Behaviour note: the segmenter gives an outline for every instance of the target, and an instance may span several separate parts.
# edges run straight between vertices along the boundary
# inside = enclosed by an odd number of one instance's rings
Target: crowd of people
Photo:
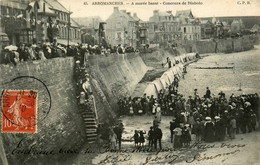
[[[209,88],[207,87],[205,96],[200,98],[195,88],[194,92],[194,96],[190,96],[188,100],[186,101],[181,94],[173,92],[173,88],[169,87],[170,91],[168,95],[161,95],[153,101],[153,97],[143,96],[140,101],[144,103],[143,105],[151,105],[151,107],[156,107],[155,114],[153,122],[153,126],[151,126],[147,136],[148,141],[148,146],[157,149],[157,141],[161,149],[161,140],[163,134],[159,126],[162,119],[160,113],[166,111],[162,114],[170,115],[165,112],[172,112],[170,114],[173,118],[170,124],[171,141],[175,149],[190,146],[191,138],[191,134],[194,134],[196,138],[195,141],[199,143],[203,141],[206,142],[222,141],[228,138],[233,139],[235,138],[235,134],[251,132],[256,130],[259,117],[258,115],[259,107],[259,98],[257,93],[253,94],[244,94],[237,96],[233,94],[228,98],[226,98],[225,93],[221,92],[216,96],[212,96]],[[135,146],[144,146],[145,140],[143,135],[147,132],[145,130],[140,131],[136,130],[134,136]],[[152,108],[146,110],[148,114],[154,114]],[[138,109],[144,109],[147,107],[140,104]],[[163,108],[163,105],[169,105]],[[132,111],[130,107],[128,111]]]
[[[112,53],[123,54],[123,53],[140,52],[137,50],[130,46],[123,46],[120,44],[116,46],[113,47],[110,45],[106,48],[102,46],[96,45],[90,46],[92,45],[84,44],[73,44],[68,46],[63,44],[58,43],[55,39],[53,43],[48,42],[48,41],[41,44],[28,44],[22,43],[18,44],[15,46],[11,45],[4,47],[4,48],[0,54],[0,60],[1,64],[5,64],[12,63],[15,65],[19,63],[24,61],[43,60],[60,57],[74,56],[75,54],[79,53],[82,55],[106,55],[106,56]]]
[[[157,148],[157,140],[161,146],[162,131],[160,131],[159,124],[162,119],[162,115],[172,116],[173,118],[170,124],[171,142],[174,143],[174,148],[189,146],[191,139],[191,134],[195,134],[196,142],[206,141],[204,142],[224,141],[226,138],[235,139],[235,134],[251,132],[258,126],[259,116],[259,97],[257,93],[253,94],[243,94],[235,96],[234,93],[228,98],[222,90],[216,95],[212,94],[209,88],[207,87],[204,97],[200,97],[197,89],[194,89],[194,96],[189,96],[187,100],[186,100],[183,95],[178,92],[178,83],[181,75],[175,74],[173,83],[168,86],[164,90],[160,90],[157,96],[152,95],[148,97],[145,93],[142,97],[134,97],[136,98],[126,97],[123,99],[119,99],[118,106],[120,115],[144,115],[142,114],[154,115],[153,125],[148,132],[147,138],[149,142],[147,146]],[[136,131],[134,135],[135,146],[144,146],[144,140],[143,135],[145,131]]]
[[[161,133],[156,133],[155,129],[157,129],[161,120],[161,113],[167,115],[173,116],[173,119],[170,123],[171,140],[174,144],[174,148],[178,148],[188,146],[191,140],[191,134],[195,134],[197,142],[206,141],[204,142],[223,141],[227,137],[234,139],[236,133],[244,133],[251,132],[256,129],[259,117],[259,97],[257,93],[253,94],[243,94],[236,97],[233,93],[228,99],[222,91],[216,96],[212,96],[209,88],[207,87],[205,96],[200,98],[196,88],[194,91],[194,96],[189,96],[188,101],[180,94],[176,91],[174,91],[174,87],[170,86],[167,90],[170,92],[165,92],[159,95],[158,98],[148,97],[145,95],[139,100],[143,103],[139,105],[138,109],[145,109],[148,104],[147,113],[155,115],[151,129],[148,134],[149,146],[155,144],[155,149],[156,147],[157,136],[161,137]],[[132,111],[130,107],[128,111]]]

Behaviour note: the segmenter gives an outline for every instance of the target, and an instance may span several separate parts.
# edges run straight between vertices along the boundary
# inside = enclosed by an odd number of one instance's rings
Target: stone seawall
[[[1,133],[5,150],[9,164],[21,164],[18,162],[24,162],[24,164],[38,164],[35,162],[45,162],[42,164],[48,164],[61,160],[62,157],[66,158],[68,156],[61,154],[51,156],[23,154],[11,154],[21,139],[24,139],[22,145],[21,149],[28,149],[34,145],[36,150],[45,151],[57,150],[61,148],[80,148],[86,139],[85,136],[84,124],[80,112],[77,107],[77,102],[76,95],[73,83],[73,75],[74,59],[69,57],[67,58],[61,58],[51,59],[44,61],[23,62],[15,66],[11,65],[0,65],[0,73],[1,77],[0,82],[0,89],[19,89],[38,90],[39,95],[44,91],[43,87],[31,79],[22,79],[19,81],[9,82],[13,79],[20,76],[32,76],[39,79],[45,83],[51,94],[51,108],[49,113],[45,119],[37,124],[38,133],[34,134],[8,133]],[[43,101],[41,96],[38,96],[38,105]],[[42,114],[42,111],[37,114]],[[38,108],[39,111],[42,108]]]
[[[107,56],[89,56],[88,59],[90,66],[90,70],[92,89],[95,97],[98,113],[99,122],[108,122],[112,119],[116,117],[116,113],[118,109],[117,104],[118,98],[122,98],[131,94],[148,69],[143,61],[138,54],[131,53],[129,54],[121,54],[119,55],[115,54],[111,54]]]
[[[233,39],[220,39],[213,41],[187,41],[187,43],[179,47],[185,49],[185,51],[189,53],[192,52],[197,52],[201,54],[208,53],[227,53],[244,51],[248,50],[253,49],[254,45],[254,44],[257,40],[257,36],[242,36],[244,37]]]

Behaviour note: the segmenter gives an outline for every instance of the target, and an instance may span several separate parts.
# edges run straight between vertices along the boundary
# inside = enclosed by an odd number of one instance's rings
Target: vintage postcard
[[[260,163],[260,129],[259,125],[260,103],[260,0],[73,0],[0,0],[0,102],[1,106],[0,119],[0,165],[132,165],[169,164],[184,165],[188,164],[207,165],[255,165]]]

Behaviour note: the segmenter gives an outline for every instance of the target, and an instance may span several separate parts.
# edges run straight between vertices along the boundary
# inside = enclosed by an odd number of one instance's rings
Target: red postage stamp
[[[36,123],[37,119],[37,91],[33,90],[4,90],[2,93],[2,133],[36,133],[37,131],[37,127]]]

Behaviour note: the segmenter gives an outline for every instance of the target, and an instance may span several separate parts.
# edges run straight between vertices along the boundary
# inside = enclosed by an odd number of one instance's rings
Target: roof
[[[73,18],[80,26],[89,27],[87,28],[91,27],[98,28],[100,22],[102,22],[102,19],[98,16],[94,16],[90,17],[77,17]]]
[[[182,16],[186,17],[190,17],[191,15],[192,19],[194,17],[190,9],[188,10],[182,10],[176,11],[176,16],[178,17]]]
[[[239,20],[234,19],[232,22],[232,24],[235,23],[240,23]]]
[[[133,16],[132,16],[135,21],[141,21],[141,20],[136,14],[135,12]]]
[[[171,16],[173,14],[166,11],[159,11],[159,16]]]
[[[231,26],[227,23],[229,22],[224,21],[222,22],[223,26]]]
[[[251,29],[254,30],[259,30],[260,29],[259,25],[255,24]]]
[[[201,20],[201,24],[206,24],[208,21],[209,20]]]
[[[69,13],[69,11],[57,0],[40,0],[38,1],[40,6],[39,12],[42,12],[43,8],[43,3],[45,3],[45,8],[46,12],[51,13],[55,13],[48,9],[50,9],[57,10],[63,12]],[[0,3],[1,6],[8,6],[13,8],[22,9],[26,9],[26,8],[29,4],[30,3],[34,1],[35,0],[22,0],[24,1],[16,0],[1,0]]]
[[[56,10],[68,13],[70,12],[59,2],[57,1],[59,0],[42,0],[44,1],[48,4],[50,5],[53,10]]]
[[[202,24],[206,24],[208,23],[212,24],[213,23],[208,20],[200,20],[201,25]]]
[[[72,18],[70,18],[71,26],[75,27],[79,27],[80,25]]]
[[[128,19],[128,21],[136,21],[134,18],[126,13],[126,10],[121,10],[119,11],[121,14],[122,15]]]
[[[42,1],[39,1],[38,5],[39,3],[39,7],[38,12],[44,12],[43,9],[43,3],[45,3],[45,11],[46,13],[55,14],[55,13],[52,9],[51,11],[52,6],[44,1],[45,0],[40,0]]]
[[[14,0],[0,0],[0,6],[5,6],[18,9],[24,9],[25,10],[28,5],[27,6],[27,2],[25,3],[21,3]],[[29,5],[29,0],[28,3]]]

